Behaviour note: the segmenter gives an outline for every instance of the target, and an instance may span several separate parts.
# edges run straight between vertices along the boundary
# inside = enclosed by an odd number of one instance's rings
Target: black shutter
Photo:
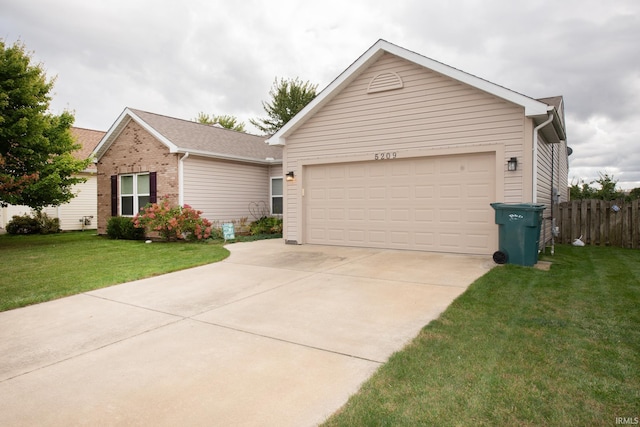
[[[111,178],[111,216],[113,217],[118,216],[118,176],[116,175],[112,175]]]
[[[157,173],[155,172],[151,172],[149,173],[150,193],[150,203],[157,203]]]

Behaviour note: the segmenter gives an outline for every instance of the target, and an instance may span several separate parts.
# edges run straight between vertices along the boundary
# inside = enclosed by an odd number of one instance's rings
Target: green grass
[[[616,417],[640,417],[640,251],[612,248],[559,246],[556,252],[551,270],[547,272],[516,266],[495,268],[470,286],[437,320],[432,322],[403,350],[393,355],[345,406],[327,421],[326,426],[526,426],[567,425],[584,426],[615,425]]]
[[[218,243],[158,243],[146,244],[140,241],[111,240],[86,231],[59,234],[20,236],[0,235],[0,311],[8,310],[125,282],[219,261],[227,257],[230,253]]]

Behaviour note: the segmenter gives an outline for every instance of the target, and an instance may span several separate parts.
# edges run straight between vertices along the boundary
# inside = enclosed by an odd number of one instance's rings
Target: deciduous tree
[[[239,121],[235,116],[229,115],[210,115],[203,112],[200,112],[194,120],[195,121],[202,124],[213,125],[217,124],[224,128],[240,132],[245,132],[245,124]]]
[[[51,98],[49,94],[54,84],[54,79],[48,80],[41,65],[31,64],[31,56],[20,41],[8,46],[0,39],[0,204],[10,204],[25,205],[38,210],[48,205],[58,205],[66,202],[74,197],[72,186],[86,180],[75,175],[87,167],[89,160],[78,160],[71,154],[81,147],[74,140],[70,130],[75,117],[69,112],[56,115],[49,113],[49,107]]]
[[[623,198],[624,194],[621,190],[617,188],[617,181],[613,175],[609,175],[606,173],[599,173],[599,178],[593,181],[588,184],[583,181],[581,185],[573,184],[570,188],[570,197],[572,200],[581,199],[592,199],[605,200],[609,201]],[[598,185],[596,187],[592,187],[593,183]]]

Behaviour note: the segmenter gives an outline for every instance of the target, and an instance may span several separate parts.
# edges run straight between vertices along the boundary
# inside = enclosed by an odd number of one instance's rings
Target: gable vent
[[[392,90],[399,89],[403,88],[403,81],[397,73],[393,72],[384,72],[386,73],[381,73],[372,78],[367,89],[367,93],[373,93]]]

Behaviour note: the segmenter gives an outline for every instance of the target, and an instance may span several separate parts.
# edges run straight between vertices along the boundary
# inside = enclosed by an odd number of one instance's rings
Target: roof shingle
[[[268,145],[265,141],[265,137],[258,136],[181,119],[156,114],[134,109],[128,109],[182,151],[196,151],[214,156],[221,155],[260,160],[264,161],[269,158],[277,160],[282,160],[282,148]]]
[[[106,132],[76,127],[71,127],[70,131],[75,139],[76,143],[81,145],[80,149],[72,153],[78,160],[84,160],[91,157],[93,151],[104,136]],[[87,169],[92,170],[96,170],[96,164],[90,163]]]

